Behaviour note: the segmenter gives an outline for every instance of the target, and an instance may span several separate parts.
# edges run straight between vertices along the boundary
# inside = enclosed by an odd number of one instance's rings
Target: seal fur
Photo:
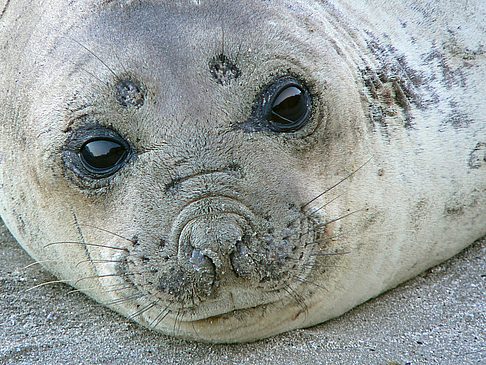
[[[76,9],[63,0],[51,0],[41,6],[30,1],[6,2],[0,20],[1,70],[0,209],[2,218],[21,245],[50,271],[102,303],[148,327],[175,336],[213,342],[249,341],[331,319],[450,257],[486,233],[486,169],[484,160],[486,75],[484,19],[486,8],[479,0],[460,7],[446,1],[427,8],[415,2],[302,1],[240,2],[206,1],[80,1]],[[260,97],[276,79],[287,77],[302,81],[312,96],[312,119],[302,130],[286,134],[276,133],[255,122]],[[76,147],[88,136],[107,130],[122,136],[132,150],[125,166],[108,179],[94,179],[79,172]]]

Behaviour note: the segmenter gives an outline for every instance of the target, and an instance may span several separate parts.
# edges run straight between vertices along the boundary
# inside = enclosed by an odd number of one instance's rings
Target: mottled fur
[[[142,1],[3,0],[0,5],[0,215],[21,245],[55,275],[130,318],[164,333],[203,341],[222,342],[249,341],[331,319],[450,257],[486,233],[486,67],[485,1],[348,1]],[[313,123],[304,131],[286,135],[245,128],[260,92],[279,75],[290,75],[304,81],[313,96]],[[106,184],[80,179],[72,170],[65,149],[76,130],[101,125],[115,130],[134,146],[134,158]],[[198,217],[191,238],[208,229],[210,252],[218,251],[213,242],[222,242],[238,228],[251,223],[254,237],[246,239],[252,262],[242,257],[235,266],[247,277],[228,277],[219,271],[217,285],[202,274],[188,273],[176,231],[192,217]],[[223,247],[230,256],[234,247]]]

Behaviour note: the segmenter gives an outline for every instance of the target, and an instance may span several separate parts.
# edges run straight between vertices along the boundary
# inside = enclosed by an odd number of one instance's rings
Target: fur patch
[[[405,56],[399,53],[395,48],[390,45],[385,45],[376,40],[371,34],[371,38],[367,40],[368,48],[378,63],[378,67],[374,70],[369,66],[362,70],[361,73],[371,101],[370,106],[370,112],[373,123],[377,123],[386,127],[391,119],[408,129],[413,128],[414,124],[413,117],[411,110],[413,105],[420,109],[424,109],[424,104],[417,90],[423,83],[425,76],[414,70],[407,64]]]

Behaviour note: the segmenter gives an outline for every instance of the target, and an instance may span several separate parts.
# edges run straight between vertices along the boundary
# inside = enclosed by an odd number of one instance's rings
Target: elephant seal
[[[79,0],[75,6],[68,0],[27,1],[3,1],[0,22],[0,106],[0,215],[26,251],[56,276],[105,305],[147,327],[174,336],[208,342],[235,342],[250,341],[329,320],[452,256],[486,233],[486,6],[483,1],[422,3],[415,1],[292,1],[165,1]]]

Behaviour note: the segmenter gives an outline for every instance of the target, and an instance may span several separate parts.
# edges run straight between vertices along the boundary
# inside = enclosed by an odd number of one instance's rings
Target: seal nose
[[[177,246],[177,257],[181,270],[188,279],[192,289],[202,296],[209,296],[215,293],[216,288],[225,285],[229,282],[257,278],[254,257],[250,255],[249,246],[253,241],[256,217],[250,210],[238,201],[222,197],[212,197],[196,201],[183,208],[173,223],[170,240]]]
[[[244,231],[237,219],[234,217],[224,215],[213,217],[201,217],[191,222],[187,228],[185,235],[186,245],[191,251],[189,261],[196,271],[206,269],[212,264],[219,271],[223,273],[226,267],[231,268],[230,257],[236,249],[238,244],[243,239]]]

